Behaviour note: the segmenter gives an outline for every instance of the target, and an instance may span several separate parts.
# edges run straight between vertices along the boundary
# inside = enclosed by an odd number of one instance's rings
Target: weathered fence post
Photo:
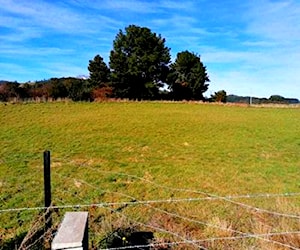
[[[51,205],[51,184],[50,165],[50,151],[44,151],[44,155],[43,153],[44,159],[44,193],[45,203],[44,205],[46,209],[45,210],[45,231],[46,231],[50,228],[52,224],[51,211],[48,211],[48,209]]]

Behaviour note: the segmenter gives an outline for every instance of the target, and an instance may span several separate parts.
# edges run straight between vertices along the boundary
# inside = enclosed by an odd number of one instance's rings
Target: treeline
[[[45,100],[51,99],[55,100],[61,98],[66,98],[74,100],[72,101],[76,101],[93,100],[93,91],[89,84],[88,80],[69,77],[67,78],[52,78],[48,80],[33,82],[23,83],[3,81],[0,82],[0,101],[4,101],[4,102],[15,99],[20,100]]]
[[[85,101],[104,100],[114,96],[112,87],[107,86],[93,87],[88,79],[69,77],[65,78],[52,78],[48,80],[33,82],[22,83],[5,81],[0,81],[0,101],[5,102],[12,100],[42,100],[46,101],[50,99],[55,100],[62,98],[66,98],[75,101]],[[231,95],[227,95],[226,91],[223,90],[213,93],[209,98],[203,98],[204,101],[213,102],[231,103],[260,104],[268,104],[272,103],[283,104],[299,104],[300,102],[298,98],[288,98],[278,95],[273,95],[268,98],[262,98],[246,96]],[[158,91],[157,100],[174,100],[174,97],[170,91],[164,90],[163,89]]]
[[[62,78],[53,78],[46,80],[22,83],[17,82],[5,81],[4,80],[0,81],[0,101],[5,102],[14,100],[21,101],[26,101],[30,100],[34,101],[38,100],[49,101],[47,100],[69,99],[73,101],[85,101],[104,100],[116,98],[117,99],[123,99],[115,94],[113,88],[107,84],[108,83],[98,86],[94,86],[91,84],[89,79],[85,79],[72,77],[64,77]],[[173,95],[169,90],[162,89],[152,96],[151,100],[174,100]],[[132,98],[122,97],[127,99],[134,99]]]
[[[200,56],[192,52],[185,50],[178,53],[174,62],[171,62],[170,49],[165,44],[165,39],[153,32],[149,28],[130,25],[123,31],[121,29],[113,42],[113,48],[110,53],[108,66],[100,55],[96,55],[93,59],[89,61],[88,68],[90,74],[88,79],[66,78],[54,78],[47,80],[31,83],[20,84],[16,82],[6,82],[0,85],[0,100],[6,100],[10,98],[17,98],[21,99],[28,98],[51,98],[55,99],[60,98],[69,98],[75,101],[84,100],[92,100],[100,98],[122,98],[134,100],[205,100],[203,93],[207,91],[209,79],[206,68],[201,61]]]

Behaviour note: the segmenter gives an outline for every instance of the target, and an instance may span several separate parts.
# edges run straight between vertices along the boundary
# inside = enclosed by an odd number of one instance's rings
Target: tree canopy
[[[126,28],[124,33],[121,29],[113,42],[113,49],[110,53],[110,62],[109,64],[112,72],[111,76],[112,84],[115,93],[117,97],[133,99],[154,99],[157,95],[162,82],[165,82],[168,71],[168,65],[170,62],[170,49],[165,46],[165,39],[150,30],[149,28],[131,25]]]
[[[282,96],[278,95],[271,95],[269,98],[270,101],[277,102],[284,102],[285,100],[286,99]]]
[[[90,60],[89,63],[88,69],[90,73],[89,82],[92,87],[101,87],[106,84],[108,83],[110,75],[110,70],[105,63],[100,55],[96,55],[93,60]]]
[[[227,94],[225,90],[221,90],[217,92],[216,92],[212,95],[211,96],[211,101],[215,102],[219,102],[226,103],[227,101]]]
[[[171,64],[170,71],[171,71],[168,78],[168,82],[173,95],[174,99],[179,100],[185,99],[188,100],[192,99],[197,100],[204,100],[203,94],[208,88],[207,82],[210,81],[207,73],[206,68],[201,61],[199,56],[194,53],[188,51],[184,51],[177,54],[177,57],[175,63]]]

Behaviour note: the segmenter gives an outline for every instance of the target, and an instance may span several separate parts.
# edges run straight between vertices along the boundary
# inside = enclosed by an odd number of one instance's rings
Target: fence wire
[[[61,180],[71,179],[98,191],[118,195],[127,199],[129,201],[113,202],[90,203],[80,197],[76,197],[82,201],[77,204],[52,205],[48,208],[43,206],[31,207],[8,208],[0,209],[0,213],[9,213],[27,211],[36,211],[48,209],[52,211],[62,209],[74,209],[97,208],[103,208],[112,212],[116,213],[137,225],[156,231],[173,236],[177,240],[170,242],[166,242],[152,243],[147,245],[118,247],[108,249],[127,249],[164,246],[169,247],[187,244],[200,249],[207,249],[200,244],[205,242],[226,241],[235,241],[245,239],[253,238],[264,241],[289,249],[300,249],[287,243],[270,239],[275,236],[292,235],[300,235],[300,231],[290,231],[272,232],[261,234],[250,233],[219,226],[203,221],[191,218],[160,208],[155,207],[152,205],[187,203],[205,201],[223,201],[243,208],[249,210],[260,213],[265,213],[277,217],[282,217],[291,219],[300,220],[300,214],[283,213],[269,210],[249,205],[238,201],[242,199],[267,199],[285,197],[299,197],[300,193],[283,193],[273,194],[265,193],[221,196],[198,190],[176,188],[163,185],[138,176],[122,173],[106,171],[92,168],[89,166],[92,170],[104,173],[115,174],[141,180],[144,183],[148,183],[152,185],[163,189],[176,191],[186,193],[193,193],[204,197],[171,198],[165,199],[141,200],[125,193],[102,189],[82,179],[74,178],[62,175],[56,172],[54,174],[58,176]],[[228,231],[236,235],[235,236],[221,237],[212,237],[204,239],[189,239],[184,236],[161,227],[141,222],[130,217],[124,213],[111,208],[115,206],[128,207],[145,206],[160,213],[189,222],[203,225],[221,230]],[[18,249],[29,249],[38,243],[45,236],[52,233],[46,232],[32,242],[40,229],[42,215],[31,228]],[[68,192],[68,190],[63,190],[63,192]]]

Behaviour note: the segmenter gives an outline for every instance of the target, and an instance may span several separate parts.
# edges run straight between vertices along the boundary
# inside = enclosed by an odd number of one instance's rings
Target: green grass
[[[126,194],[141,200],[198,197],[201,196],[192,192],[178,191],[155,186],[152,182],[166,186],[200,191],[222,196],[245,194],[300,192],[300,108],[261,108],[185,103],[162,103],[156,102],[126,103],[61,103],[57,102],[35,104],[0,104],[0,209],[43,206],[43,177],[42,154],[44,150],[50,150],[52,155],[52,192],[53,202],[57,205],[123,201],[129,199],[119,193]],[[181,215],[208,222],[226,225],[245,232],[255,232],[262,218],[252,212],[222,201],[195,203],[163,204],[164,209]],[[188,230],[193,239],[216,236],[222,234],[204,226],[200,227],[192,223],[167,220],[167,215],[145,206],[134,206],[123,209],[124,213],[147,224],[160,224],[172,231],[172,224],[181,232]],[[7,239],[28,230],[37,212],[0,212],[0,240]],[[300,214],[300,197],[288,198],[252,199],[238,200],[247,204],[283,213]],[[266,225],[272,224],[274,230],[296,230],[297,220],[269,217],[264,215]],[[103,218],[106,213],[104,208],[91,211],[95,218]],[[103,229],[95,228],[92,234],[100,239],[103,235]],[[244,244],[253,244],[257,247],[260,243],[248,241]],[[121,174],[120,173],[138,176],[143,180]],[[244,242],[240,240],[239,247],[243,246]],[[117,220],[121,221],[119,214]]]

